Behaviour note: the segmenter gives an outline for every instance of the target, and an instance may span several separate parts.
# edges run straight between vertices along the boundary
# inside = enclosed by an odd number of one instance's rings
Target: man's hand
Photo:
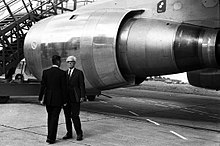
[[[43,100],[42,100],[40,101],[39,101],[41,105],[45,105]]]
[[[80,98],[80,103],[85,102],[88,100],[84,97],[82,98]]]

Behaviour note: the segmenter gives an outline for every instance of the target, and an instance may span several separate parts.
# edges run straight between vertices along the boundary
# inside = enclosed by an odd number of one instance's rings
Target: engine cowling
[[[190,84],[194,86],[199,87],[210,89],[219,90],[220,88],[220,71],[219,69],[209,68],[207,69],[199,70],[195,71],[187,72],[187,77]]]
[[[65,62],[65,58],[70,55],[73,55],[77,57],[76,67],[84,71],[85,77],[86,87],[88,90],[92,89],[92,90],[96,89],[101,90],[114,88],[129,84],[129,83],[133,84],[134,78],[129,81],[124,79],[118,67],[116,51],[117,37],[120,26],[123,20],[143,12],[142,10],[130,10],[118,9],[117,11],[109,9],[110,10],[101,10],[78,15],[78,14],[71,13],[50,17],[43,20],[34,25],[29,31],[25,39],[24,51],[26,60],[31,72],[41,81],[42,70],[51,66],[51,59],[52,55],[57,54],[61,56],[62,60],[61,68],[65,70],[67,67]]]
[[[62,61],[61,68],[65,70],[67,67],[65,60],[67,56],[72,55],[77,57],[76,67],[84,71],[87,90],[102,90],[114,88],[129,84],[141,83],[147,76],[152,76],[170,74],[188,71],[210,67],[218,67],[220,63],[219,59],[220,55],[220,43],[219,38],[220,32],[215,29],[208,28],[187,24],[183,24],[171,21],[141,18],[142,10],[109,9],[78,14],[76,13],[71,13],[50,17],[43,20],[34,25],[29,31],[25,39],[24,50],[27,63],[31,72],[40,80],[42,74],[42,70],[51,66],[51,57],[56,54],[62,56]]]

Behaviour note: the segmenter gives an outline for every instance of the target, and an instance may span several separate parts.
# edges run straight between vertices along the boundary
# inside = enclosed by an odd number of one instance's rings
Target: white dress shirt
[[[69,67],[68,73],[69,77],[71,77],[74,70],[74,68],[70,69]]]

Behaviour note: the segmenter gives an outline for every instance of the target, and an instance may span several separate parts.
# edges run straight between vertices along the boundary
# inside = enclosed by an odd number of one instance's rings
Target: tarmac
[[[60,115],[59,124],[56,143],[52,145],[63,146],[68,146],[72,145],[77,146],[161,146],[159,145],[167,146],[176,145],[174,146],[191,145],[184,140],[179,138],[174,135],[170,135],[166,128],[157,126],[151,123],[147,122],[143,122],[130,119],[123,118],[99,114],[92,113],[88,112],[81,112],[80,114],[84,135],[84,139],[81,141],[76,141],[76,135],[72,139],[64,140],[62,138],[66,132],[63,110]],[[44,106],[38,104],[26,103],[9,103],[5,104],[0,104],[0,146],[41,146],[50,145],[45,142],[47,134],[47,115],[46,110]]]

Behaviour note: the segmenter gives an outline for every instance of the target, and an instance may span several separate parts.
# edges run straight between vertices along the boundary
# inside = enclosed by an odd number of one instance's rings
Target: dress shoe
[[[83,136],[81,135],[77,135],[77,139],[75,140],[79,141],[83,140]]]
[[[73,138],[73,136],[68,134],[67,134],[62,138],[65,139],[69,139]]]
[[[46,142],[50,144],[54,144],[55,142],[55,140],[53,140],[47,139]]]

